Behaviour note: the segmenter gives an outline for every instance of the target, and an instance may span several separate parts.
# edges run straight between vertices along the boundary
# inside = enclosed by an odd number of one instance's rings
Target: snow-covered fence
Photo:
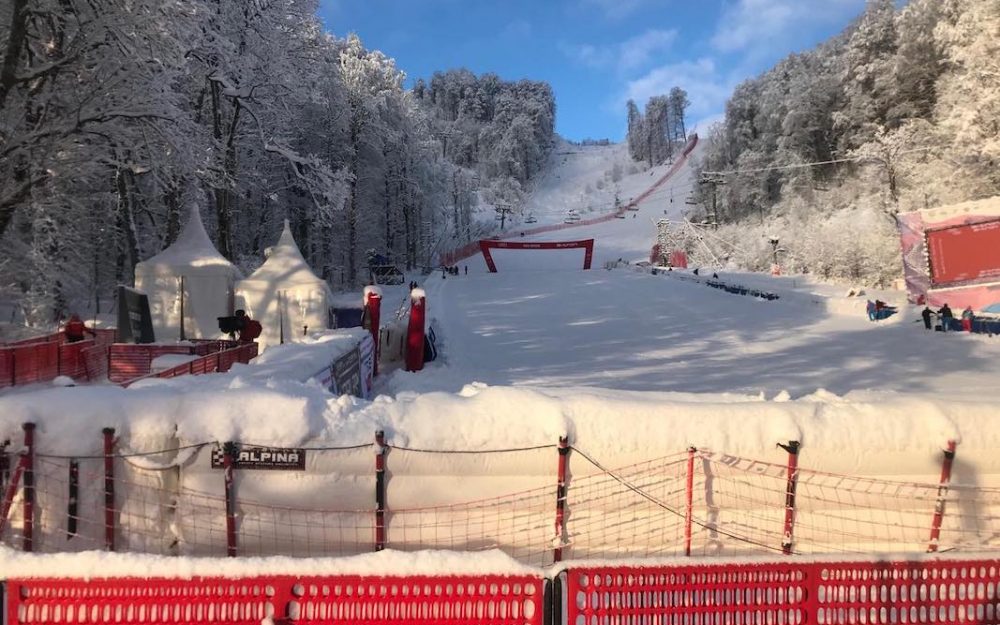
[[[951,444],[941,456],[941,483],[867,478],[810,470],[792,442],[785,444],[788,462],[777,463],[700,449],[681,450],[669,456],[613,469],[565,441],[523,449],[420,449],[397,443],[379,430],[370,442],[347,446],[313,445],[290,449],[173,440],[168,447],[139,453],[120,448],[110,454],[106,434],[95,432],[94,447],[103,452],[70,456],[37,452],[35,439],[2,449],[10,475],[0,486],[5,494],[0,522],[0,542],[48,553],[109,548],[164,555],[344,556],[382,549],[478,551],[499,548],[520,561],[539,566],[566,559],[830,553],[915,552],[937,549],[977,551],[1000,548],[1000,489],[949,483],[955,445]]]

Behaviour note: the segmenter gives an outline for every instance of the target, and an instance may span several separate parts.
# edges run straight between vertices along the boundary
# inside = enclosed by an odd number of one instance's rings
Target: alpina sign
[[[233,469],[258,470],[305,470],[305,450],[301,449],[242,446],[233,459]],[[212,468],[219,469],[224,468],[224,452],[220,449],[212,450],[211,463]]]

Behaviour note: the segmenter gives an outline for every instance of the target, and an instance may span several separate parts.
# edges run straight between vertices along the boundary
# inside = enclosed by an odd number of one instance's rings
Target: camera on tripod
[[[218,317],[218,326],[221,332],[233,336],[242,331],[245,325],[245,317],[241,316],[226,316],[224,317]]]

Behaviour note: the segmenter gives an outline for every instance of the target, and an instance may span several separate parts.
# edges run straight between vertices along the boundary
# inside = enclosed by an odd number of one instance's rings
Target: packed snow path
[[[624,269],[605,271],[603,262],[620,258],[633,261],[646,257],[655,238],[655,221],[666,216],[679,218],[693,175],[686,166],[627,218],[536,236],[519,237],[515,226],[508,239],[520,241],[595,239],[594,270],[583,272],[581,251],[493,251],[500,273],[488,274],[481,254],[464,261],[470,273],[442,280],[437,272],[427,278],[428,306],[441,340],[441,359],[419,375],[396,374],[390,382],[391,390],[455,391],[473,380],[493,385],[588,386],[627,390],[706,392],[763,392],[769,397],[786,390],[796,397],[822,388],[840,394],[857,390],[966,393],[975,398],[993,394],[1000,367],[1000,338],[925,332],[914,310],[877,325],[864,318],[862,298],[856,302],[856,312],[834,314],[801,298],[769,302],[737,296],[667,276],[653,276]],[[803,288],[802,279],[723,274],[724,278],[766,289]],[[807,290],[839,298],[847,287],[809,284]],[[565,166],[573,172],[580,164],[570,161]]]
[[[653,276],[625,270],[599,271],[516,272],[468,275],[430,283],[429,304],[441,334],[443,360],[428,367],[422,375],[397,375],[393,382],[397,389],[456,391],[467,382],[478,381],[492,385],[593,386],[614,389],[701,392],[764,392],[769,397],[785,389],[796,397],[823,388],[836,393],[869,389],[905,392],[968,392],[972,397],[994,392],[1000,358],[1000,339],[928,332],[908,319],[876,325],[859,316],[834,315],[806,303],[787,301],[768,302],[730,294],[665,276]]]

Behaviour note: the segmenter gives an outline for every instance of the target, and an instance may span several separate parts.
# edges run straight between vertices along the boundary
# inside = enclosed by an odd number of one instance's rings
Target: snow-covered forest
[[[439,74],[410,91],[392,58],[365,48],[357,37],[334,38],[318,22],[314,0],[191,0],[169,4],[156,0],[9,0],[0,17],[0,169],[0,298],[17,302],[29,323],[48,323],[71,308],[92,312],[100,297],[106,310],[115,284],[131,284],[133,266],[174,241],[191,205],[197,205],[220,252],[246,270],[257,266],[287,217],[310,265],[334,287],[366,282],[365,258],[373,250],[409,267],[430,263],[434,252],[493,224],[476,224],[475,211],[480,202],[511,201],[538,169],[552,143],[555,108],[552,91],[544,82],[505,82],[495,75],[475,76],[464,70]]]
[[[649,98],[643,114],[633,100],[627,101],[627,133],[626,140],[630,156],[637,161],[646,161],[650,167],[658,163],[673,159],[674,155],[687,140],[687,132],[685,118],[690,103],[687,92],[679,87],[673,87],[667,95],[659,95]]]
[[[994,0],[911,0],[898,10],[893,0],[870,0],[864,13],[843,33],[807,52],[790,55],[764,74],[738,85],[728,102],[724,121],[710,131],[700,168],[720,185],[703,184],[691,190],[702,206],[692,217],[711,220],[712,190],[716,187],[720,226],[717,239],[691,245],[695,255],[704,255],[705,246],[746,268],[764,271],[772,261],[771,237],[780,239],[781,263],[788,270],[885,285],[901,274],[894,216],[900,212],[1000,194],[1000,5]]]

